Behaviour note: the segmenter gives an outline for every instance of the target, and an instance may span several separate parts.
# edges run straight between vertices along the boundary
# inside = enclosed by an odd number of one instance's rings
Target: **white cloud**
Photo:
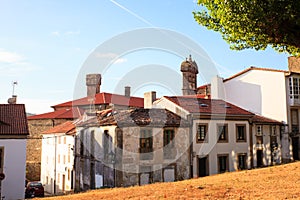
[[[24,61],[25,57],[21,55],[14,52],[10,52],[6,50],[2,49],[0,49],[0,64],[1,62],[4,63],[16,63]]]
[[[99,58],[103,58],[110,59],[114,61],[113,63],[115,64],[119,64],[127,62],[127,59],[125,58],[117,58],[118,56],[117,54],[111,53],[97,53],[96,52],[95,57]]]
[[[3,76],[17,76],[22,75],[26,72],[32,71],[37,69],[37,67],[27,61],[25,56],[21,55],[17,53],[8,51],[4,49],[0,49],[0,75]]]

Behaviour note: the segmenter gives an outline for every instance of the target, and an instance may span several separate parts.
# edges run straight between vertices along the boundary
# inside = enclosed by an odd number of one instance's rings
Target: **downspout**
[[[254,168],[253,153],[253,130],[252,132],[253,128],[253,124],[252,119],[251,117],[249,120],[249,135],[250,151],[250,165],[252,170]]]
[[[188,117],[187,118],[189,130],[189,141],[190,147],[189,147],[190,163],[190,178],[193,178],[193,161],[194,157],[193,152],[193,122],[191,114],[190,114],[186,116]]]
[[[57,136],[56,135],[54,136],[55,140],[55,149],[54,158],[55,156],[54,161],[54,194],[56,194],[56,164],[57,150]]]

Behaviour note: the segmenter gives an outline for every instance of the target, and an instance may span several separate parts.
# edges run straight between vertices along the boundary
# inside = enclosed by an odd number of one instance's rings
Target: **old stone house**
[[[30,132],[27,148],[26,173],[27,180],[40,180],[41,166],[41,155],[42,135],[41,133],[50,129],[67,121],[78,119],[85,111],[90,112],[97,110],[104,110],[110,108],[119,109],[138,108],[143,107],[144,102],[143,98],[130,96],[130,87],[125,87],[125,91],[124,95],[114,94],[104,92],[100,92],[101,80],[101,74],[89,74],[86,76],[87,96],[82,98],[66,102],[52,106],[54,110],[53,112],[46,113],[32,116],[28,117],[29,132]]]
[[[164,182],[187,179],[190,178],[190,147],[189,143],[190,139],[189,125],[188,121],[169,111],[164,109],[154,109],[136,108],[138,109],[121,110],[115,111],[111,109],[97,113],[97,117],[80,124],[77,126],[76,147],[75,157],[76,163],[75,167],[76,181],[75,189],[79,191],[97,188],[105,187],[141,185],[157,182]]]

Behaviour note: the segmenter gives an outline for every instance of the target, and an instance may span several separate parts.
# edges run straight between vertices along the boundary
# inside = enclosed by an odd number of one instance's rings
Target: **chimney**
[[[101,78],[101,74],[87,74],[86,77],[87,94],[88,97],[93,97],[96,95],[94,94],[100,93]]]
[[[156,92],[154,91],[150,91],[152,92],[148,92],[144,93],[144,108],[152,108],[152,106],[153,102],[156,100]]]
[[[125,94],[123,94],[127,97],[130,97],[130,91],[131,87],[129,86],[125,86]]]
[[[220,76],[216,76],[212,78],[211,83],[211,99],[220,99],[225,100],[225,89],[223,81],[223,78],[219,77]]]
[[[17,96],[16,95],[12,95],[12,97],[8,99],[8,104],[16,104],[17,98]]]
[[[290,72],[295,72],[300,73],[300,57],[291,56],[289,57],[288,58],[288,67]]]

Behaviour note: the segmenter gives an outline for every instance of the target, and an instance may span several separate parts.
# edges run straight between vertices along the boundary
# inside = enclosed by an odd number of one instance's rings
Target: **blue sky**
[[[219,34],[205,29],[197,24],[193,18],[192,11],[197,10],[199,6],[192,0],[177,1],[171,0],[154,0],[150,1],[142,0],[90,0],[86,1],[72,0],[30,0],[26,1],[16,0],[0,0],[0,22],[1,26],[0,37],[0,84],[1,90],[0,103],[6,103],[8,98],[12,95],[12,82],[17,80],[18,84],[15,88],[15,93],[18,97],[18,103],[25,103],[27,112],[40,113],[51,111],[51,105],[74,99],[74,87],[83,64],[91,53],[100,45],[113,37],[132,30],[155,27],[175,31],[189,38],[201,46],[213,62],[221,76],[227,77],[248,67],[253,66],[280,69],[287,69],[287,54],[280,54],[269,48],[264,51],[247,50],[241,51],[232,51]],[[142,50],[129,53],[118,58],[103,75],[103,79],[101,87],[101,91],[112,92],[117,91],[115,87],[125,74],[130,72],[135,67],[155,63],[173,67],[175,71],[179,69],[182,57],[158,50]],[[140,95],[150,89],[149,85],[133,91],[133,95]],[[198,85],[204,84],[199,79]],[[86,83],[82,82],[83,88]]]

